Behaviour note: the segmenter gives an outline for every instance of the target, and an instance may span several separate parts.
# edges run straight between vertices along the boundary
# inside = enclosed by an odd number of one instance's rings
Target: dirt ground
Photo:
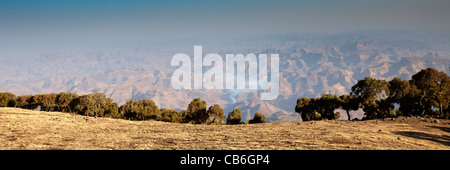
[[[326,121],[296,122],[252,124],[232,125],[199,125],[170,123],[155,121],[132,121],[116,119],[88,117],[66,113],[33,111],[15,108],[0,108],[0,149],[5,150],[105,150],[174,150],[238,150],[242,149],[285,150],[294,150],[298,149],[315,150],[329,149],[336,150],[358,150],[363,149],[376,150],[380,149],[407,150],[413,149],[423,150],[450,149],[450,120],[419,117],[401,117],[393,119],[362,121],[344,121],[340,120]]]

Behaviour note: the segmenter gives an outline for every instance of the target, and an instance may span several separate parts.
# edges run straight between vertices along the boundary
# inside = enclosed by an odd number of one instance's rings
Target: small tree
[[[186,118],[185,118],[187,122],[191,122],[197,124],[204,124],[208,122],[210,118],[207,112],[207,104],[206,102],[199,99],[199,98],[195,98],[197,99],[192,100],[190,104],[188,105],[187,114]]]
[[[235,109],[231,112],[229,114],[226,121],[227,121],[227,124],[239,124],[241,121],[242,115],[240,109],[237,108]]]
[[[225,117],[223,109],[218,104],[214,104],[214,105],[208,108],[207,113],[211,118],[212,120],[212,122],[218,122],[220,123],[224,121]]]
[[[259,112],[256,112],[254,116],[254,118],[249,121],[250,124],[257,123],[264,123],[265,117],[266,116]]]
[[[423,115],[426,113],[431,114],[431,106],[439,107],[439,115],[443,118],[444,114],[443,110],[447,108],[449,103],[448,96],[450,92],[450,77],[443,72],[438,71],[432,68],[427,68],[419,72],[412,76],[412,80],[410,82],[418,87],[422,92],[420,95],[420,99],[419,103],[423,109],[421,114]]]
[[[358,98],[360,102],[361,103],[366,116],[364,118],[366,119],[381,118],[379,113],[377,109],[378,105],[377,101],[384,98],[389,95],[389,83],[384,80],[379,80],[369,77],[365,77],[365,79],[363,80],[359,80],[353,87],[352,85],[352,90],[351,94],[354,95],[358,96]]]
[[[16,103],[16,95],[12,94],[14,93],[7,92],[3,92],[5,93],[0,93],[0,107],[15,107]]]
[[[138,100],[133,99],[128,101],[125,104],[120,107],[120,111],[121,115],[124,118],[134,120],[148,120],[150,119],[157,120],[161,118],[161,113],[159,109],[156,105],[153,100],[148,99],[144,99]]]

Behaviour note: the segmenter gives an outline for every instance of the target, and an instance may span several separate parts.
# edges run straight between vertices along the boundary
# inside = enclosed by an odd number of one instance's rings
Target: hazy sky
[[[336,33],[370,29],[408,29],[431,30],[450,30],[450,0],[444,0],[244,0],[229,0],[225,1],[205,0],[163,0],[159,1],[139,0],[78,0],[74,1],[48,0],[23,0],[19,1],[7,0],[1,0],[0,5],[0,55],[13,54],[26,51],[49,51],[57,49],[65,49],[101,46],[106,44],[123,43],[130,43],[142,41],[157,41],[165,39],[194,39],[200,37],[235,37],[251,35],[316,32]]]

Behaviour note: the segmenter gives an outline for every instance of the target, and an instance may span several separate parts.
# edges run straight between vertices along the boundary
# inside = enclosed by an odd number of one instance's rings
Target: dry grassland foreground
[[[133,121],[118,119],[87,117],[68,113],[35,111],[15,108],[0,108],[0,149],[5,150],[299,150],[378,150],[382,149],[395,150],[450,150],[450,120],[419,117],[404,117],[364,121],[348,121],[334,120],[302,122],[292,122],[230,125],[204,125],[182,124],[153,121]]]

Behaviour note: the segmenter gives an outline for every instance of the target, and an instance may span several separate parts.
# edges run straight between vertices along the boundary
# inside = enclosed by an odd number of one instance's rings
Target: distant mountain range
[[[224,57],[226,53],[280,54],[280,93],[276,100],[266,101],[260,100],[256,93],[236,90],[176,90],[172,88],[170,80],[171,75],[175,68],[170,66],[170,58],[177,53],[192,53],[193,47],[200,42],[179,43],[173,46],[153,44],[148,48],[131,50],[122,52],[90,52],[59,54],[41,54],[36,56],[11,58],[0,57],[0,91],[9,91],[17,95],[64,92],[74,92],[80,94],[85,94],[95,92],[103,92],[120,105],[133,98],[138,99],[148,98],[153,99],[160,108],[186,109],[191,100],[198,97],[207,101],[208,105],[217,104],[221,105],[226,113],[236,108],[242,109],[243,120],[250,119],[256,111],[266,115],[268,121],[295,121],[300,120],[300,116],[294,111],[297,99],[301,97],[317,97],[324,93],[340,95],[349,93],[353,85],[359,80],[367,76],[389,80],[396,76],[405,79],[410,79],[412,75],[425,68],[431,67],[449,74],[450,64],[450,34],[425,34],[385,32],[359,32],[333,35],[286,35],[257,37],[223,43],[219,42],[210,43],[204,42],[204,55],[208,53],[218,53]],[[361,117],[362,113],[354,112],[353,116]],[[212,46],[216,48],[207,48]]]

